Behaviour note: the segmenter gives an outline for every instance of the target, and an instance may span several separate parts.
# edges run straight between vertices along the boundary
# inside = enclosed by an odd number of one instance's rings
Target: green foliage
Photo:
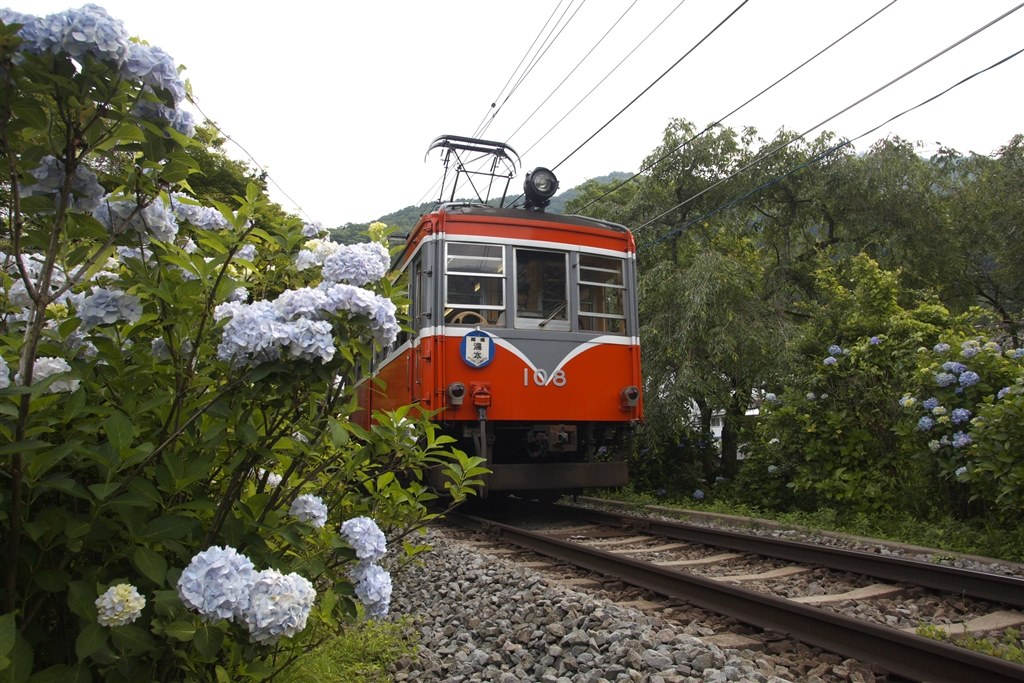
[[[409,628],[403,623],[368,621],[344,629],[340,635],[327,641],[303,657],[279,679],[280,683],[322,683],[326,681],[344,681],[348,683],[383,683],[390,680],[389,666],[402,656],[411,653],[413,646],[408,639]]]
[[[349,577],[357,556],[338,532],[339,523],[356,516],[370,516],[410,556],[425,549],[405,539],[437,514],[426,507],[437,496],[422,483],[428,467],[446,468],[453,505],[474,492],[480,464],[460,453],[423,418],[409,419],[408,409],[379,415],[369,431],[351,423],[356,385],[376,344],[373,317],[339,310],[326,321],[334,352],[309,362],[293,352],[237,364],[221,352],[227,320],[217,309],[242,289],[256,302],[319,283],[293,262],[305,242],[300,222],[270,207],[259,186],[250,182],[230,198],[210,186],[211,197],[188,199],[178,195],[198,172],[225,167],[168,124],[142,118],[137,103],[175,100],[120,73],[115,65],[86,56],[74,62],[64,54],[18,55],[12,29],[0,24],[0,135],[3,237],[11,252],[0,257],[0,373],[0,516],[5,574],[0,622],[0,676],[5,680],[267,680],[364,613]],[[243,626],[223,619],[207,621],[185,607],[176,589],[179,576],[195,555],[213,545],[230,546],[250,557],[256,568],[298,574],[311,582],[317,593],[306,627],[271,644],[254,644]],[[134,585],[147,600],[141,614],[120,625],[104,626],[95,602],[108,588],[123,583]],[[91,172],[101,181],[104,207],[130,201],[138,227],[108,229],[89,208],[79,179]],[[224,225],[180,216],[177,234],[151,235],[165,205],[190,203],[219,215]],[[85,297],[104,286],[136,304],[84,323]],[[302,494],[321,497],[329,513],[325,526],[296,518],[291,504]],[[51,156],[63,171],[63,182],[41,193],[33,172]],[[404,303],[396,287],[385,279],[361,294]],[[223,182],[207,177],[220,191],[238,179],[233,168]],[[67,362],[67,368],[44,378],[55,366],[47,358]],[[118,246],[136,250],[116,260]]]
[[[995,641],[989,639],[976,637],[966,633],[949,633],[945,630],[929,624],[923,624],[916,629],[917,635],[945,642],[952,642],[964,648],[990,656],[996,657],[1020,664],[1024,664],[1024,641],[1019,630],[1011,628],[1006,629],[1000,638]]]

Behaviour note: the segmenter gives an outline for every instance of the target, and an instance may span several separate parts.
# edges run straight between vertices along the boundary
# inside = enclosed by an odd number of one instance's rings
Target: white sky
[[[206,1],[96,0],[136,35],[169,52],[187,71],[198,106],[271,174],[271,196],[285,208],[331,227],[347,222],[362,222],[435,197],[442,168],[436,151],[424,162],[427,145],[440,134],[471,136],[556,6],[555,0],[379,0]],[[556,165],[657,78],[739,4],[738,0],[585,0],[576,0],[566,17],[580,9],[551,48],[499,112],[482,138],[506,141],[522,155],[524,169]],[[889,0],[753,0],[558,170],[562,190],[612,171],[635,171],[658,144],[670,117],[686,117],[700,128],[721,117],[885,5]],[[752,125],[769,139],[781,125],[802,133],[1016,6],[1019,0],[900,0],[867,25],[724,123],[736,127]],[[877,139],[892,134],[924,143],[924,153],[942,145],[989,154],[1024,129],[1024,58],[1023,54],[856,143],[861,152]],[[831,122],[825,128],[851,138],[1024,47],[1024,8]],[[56,0],[0,0],[0,6],[40,16],[85,4]],[[541,138],[675,7],[669,19],[581,105],[545,137]],[[538,111],[538,107],[631,4],[622,21]],[[228,154],[243,160],[247,155],[229,143]],[[509,191],[521,190],[521,173]]]

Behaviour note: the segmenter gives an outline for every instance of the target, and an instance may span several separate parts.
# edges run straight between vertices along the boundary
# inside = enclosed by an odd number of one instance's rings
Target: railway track
[[[484,531],[492,538],[701,608],[874,666],[902,678],[919,681],[961,683],[967,681],[1024,681],[1024,666],[916,634],[913,628],[897,628],[871,620],[852,617],[829,608],[835,603],[852,600],[867,603],[909,591],[933,591],[961,604],[969,600],[975,620],[961,625],[936,626],[952,633],[1024,624],[1024,578],[960,569],[913,560],[796,542],[614,512],[564,506],[544,506],[542,521],[526,523],[489,516],[451,515],[451,521],[463,527]],[[839,573],[851,587],[838,593],[787,596],[787,577],[812,571]]]

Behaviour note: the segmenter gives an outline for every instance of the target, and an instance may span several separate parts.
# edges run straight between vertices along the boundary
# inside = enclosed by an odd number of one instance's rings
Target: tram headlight
[[[621,392],[620,396],[623,409],[630,409],[636,407],[639,400],[640,392],[637,386],[626,386]]]
[[[546,168],[539,167],[527,173],[524,185],[525,205],[528,210],[543,211],[548,204],[558,188],[558,180],[552,171]]]
[[[464,384],[460,382],[454,382],[448,385],[447,390],[451,405],[459,406],[462,405],[466,394],[466,388]]]

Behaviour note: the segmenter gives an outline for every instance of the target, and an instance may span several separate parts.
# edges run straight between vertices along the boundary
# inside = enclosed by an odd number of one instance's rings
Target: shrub
[[[4,457],[0,496],[5,571],[0,622],[0,675],[7,680],[214,680],[270,677],[357,616],[384,614],[391,580],[379,563],[385,536],[407,556],[424,550],[410,535],[434,514],[425,506],[434,496],[421,481],[424,469],[437,465],[448,473],[454,502],[472,493],[479,460],[449,449],[449,440],[407,409],[379,416],[370,431],[351,424],[355,386],[373,349],[390,344],[399,330],[397,286],[382,279],[390,255],[380,242],[343,247],[318,239],[319,228],[272,212],[255,184],[229,205],[190,196],[187,178],[199,170],[187,152],[194,146],[192,118],[181,107],[186,88],[168,54],[129,39],[122,26],[97,6],[42,19],[0,9],[0,140],[4,162],[0,180],[4,246],[0,258],[0,448]],[[340,524],[359,518],[360,534]]]

